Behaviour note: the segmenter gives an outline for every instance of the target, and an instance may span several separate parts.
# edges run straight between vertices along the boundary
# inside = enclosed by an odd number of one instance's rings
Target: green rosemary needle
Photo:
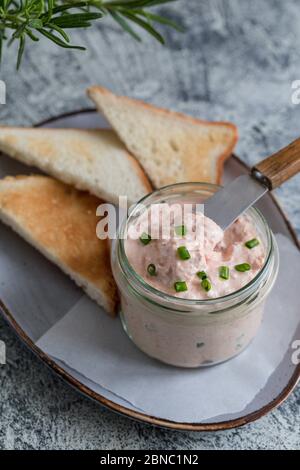
[[[20,66],[24,51],[28,40],[36,42],[43,36],[60,47],[71,49],[85,49],[84,47],[71,44],[69,37],[65,30],[91,27],[93,21],[109,16],[126,32],[130,34],[135,40],[142,41],[140,36],[131,24],[146,31],[158,41],[163,44],[164,38],[156,28],[157,23],[183,32],[183,29],[170,19],[150,12],[149,8],[162,4],[170,3],[177,0],[100,0],[20,0],[0,0],[0,53],[3,43],[18,42],[17,68]]]

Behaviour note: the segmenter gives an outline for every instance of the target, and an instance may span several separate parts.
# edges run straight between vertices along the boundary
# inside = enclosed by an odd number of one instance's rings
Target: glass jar
[[[278,249],[276,241],[262,214],[256,208],[251,208],[247,212],[254,222],[258,235],[266,250],[265,262],[258,274],[246,285],[237,291],[223,297],[201,300],[183,299],[166,294],[152,287],[134,271],[126,256],[124,242],[124,235],[131,222],[137,217],[138,205],[132,211],[128,219],[123,221],[120,227],[117,239],[112,248],[112,268],[120,294],[121,318],[124,329],[136,346],[150,356],[168,364],[181,367],[197,367],[215,364],[228,360],[243,351],[255,336],[261,324],[265,301],[276,279],[279,264]],[[152,204],[165,202],[169,203],[191,201],[202,202],[218,190],[218,186],[205,183],[181,183],[161,188],[139,201],[147,208]]]

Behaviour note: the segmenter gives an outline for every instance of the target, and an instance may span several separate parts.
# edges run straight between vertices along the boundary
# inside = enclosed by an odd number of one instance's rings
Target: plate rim
[[[70,385],[82,394],[105,407],[125,417],[144,423],[160,427],[179,431],[210,432],[232,429],[246,425],[259,419],[282,404],[294,390],[300,378],[300,364],[296,367],[294,372],[289,381],[281,392],[270,402],[259,409],[244,416],[239,418],[212,423],[189,423],[173,421],[155,417],[126,407],[115,402],[94,391],[90,388],[82,383],[60,366],[49,356],[38,347],[34,343],[17,322],[8,308],[0,297],[0,309],[4,318],[24,344],[45,364],[61,378]],[[32,127],[41,127],[56,121],[56,120],[86,113],[97,112],[96,108],[83,108],[83,109],[62,113],[56,116],[51,117],[37,123]],[[296,232],[284,211],[275,197],[271,192],[270,196],[277,209],[284,221],[289,231],[296,246],[300,249],[300,244]],[[246,169],[250,168],[234,154],[230,157],[236,160]]]

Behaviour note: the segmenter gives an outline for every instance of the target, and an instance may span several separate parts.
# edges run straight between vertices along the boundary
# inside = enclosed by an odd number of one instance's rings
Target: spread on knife
[[[252,219],[247,215],[243,215],[229,228],[225,232],[210,219],[204,216],[200,211],[196,211],[193,204],[182,206],[181,221],[178,226],[176,218],[178,211],[178,205],[167,205],[169,220],[168,230],[162,231],[163,223],[166,219],[166,204],[156,205],[156,211],[148,209],[133,221],[133,226],[129,227],[125,246],[127,257],[134,270],[149,284],[160,291],[173,296],[189,299],[199,300],[222,297],[239,290],[251,281],[261,269],[265,260],[265,248],[260,239]]]

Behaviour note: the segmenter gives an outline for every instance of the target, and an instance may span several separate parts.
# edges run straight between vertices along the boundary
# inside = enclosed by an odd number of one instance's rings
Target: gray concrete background
[[[159,8],[186,27],[186,34],[164,30],[168,46],[162,47],[143,33],[144,42],[140,45],[123,33],[108,19],[102,20],[91,30],[73,33],[73,42],[87,46],[87,52],[72,52],[60,49],[44,40],[27,48],[21,72],[16,73],[14,68],[15,50],[5,51],[0,77],[7,85],[7,104],[0,106],[0,124],[29,125],[64,112],[91,106],[85,95],[85,87],[97,83],[110,87],[117,92],[126,94],[207,119],[230,119],[239,126],[240,136],[237,152],[246,162],[252,164],[300,135],[300,107],[291,103],[291,85],[294,80],[300,80],[300,6],[298,0],[241,0],[179,0],[177,4]],[[259,421],[240,429],[208,434],[165,431],[128,420],[102,408],[80,395],[62,382],[23,346],[0,318],[0,339],[7,343],[8,364],[0,367],[0,448],[7,449],[244,449],[300,449],[300,391],[299,387],[281,407]],[[288,183],[275,194],[300,235],[300,175]]]

